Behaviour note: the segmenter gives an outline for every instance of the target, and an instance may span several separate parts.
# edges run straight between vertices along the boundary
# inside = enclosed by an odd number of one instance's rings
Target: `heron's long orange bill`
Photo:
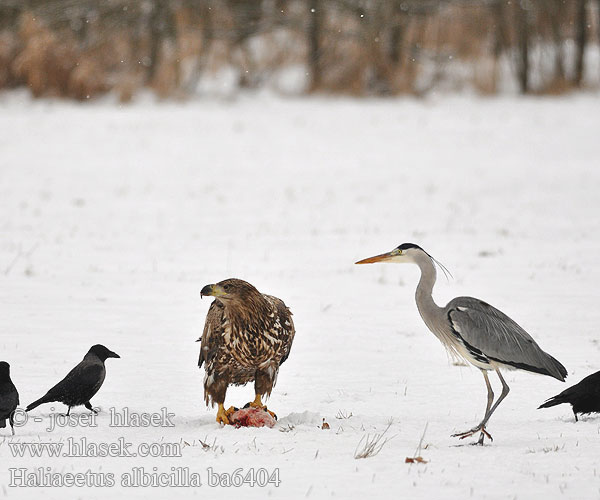
[[[356,264],[367,264],[371,263],[382,262],[390,260],[394,256],[389,252],[387,253],[386,253],[371,257],[361,260],[355,263]]]

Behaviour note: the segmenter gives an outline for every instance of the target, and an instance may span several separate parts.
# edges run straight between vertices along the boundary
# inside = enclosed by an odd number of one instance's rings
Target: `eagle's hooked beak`
[[[390,261],[396,256],[393,252],[388,252],[386,253],[367,258],[359,261],[354,264],[365,264]]]
[[[222,297],[226,295],[226,293],[223,289],[223,288],[218,285],[214,284],[210,284],[203,287],[200,293],[201,297],[206,296]]]

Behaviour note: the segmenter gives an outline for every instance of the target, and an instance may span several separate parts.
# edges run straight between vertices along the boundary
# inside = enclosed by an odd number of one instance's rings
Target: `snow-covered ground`
[[[480,448],[450,436],[479,422],[485,406],[485,386],[478,369],[454,366],[419,317],[413,298],[419,270],[411,266],[354,266],[356,260],[389,250],[406,241],[420,244],[453,272],[453,281],[440,277],[434,293],[439,304],[459,295],[478,296],[508,313],[568,368],[570,385],[600,368],[599,317],[600,247],[599,96],[587,94],[560,98],[441,98],[426,100],[277,99],[261,95],[228,102],[198,101],[183,104],[81,105],[51,101],[32,102],[15,93],[0,98],[0,359],[10,361],[23,406],[39,397],[77,363],[92,344],[103,343],[122,357],[107,360],[107,381],[92,402],[103,409],[94,427],[77,426],[46,431],[52,414],[65,411],[61,404],[39,406],[12,439],[9,429],[0,430],[0,485],[5,498],[101,498],[110,493],[136,498],[165,498],[164,488],[121,486],[121,478],[139,466],[147,473],[168,473],[186,468],[200,475],[201,488],[170,488],[173,497],[308,498],[600,498],[600,418],[592,416],[575,423],[568,405],[537,411],[538,404],[567,387],[553,378],[521,372],[506,373],[512,390],[489,424],[495,442]],[[265,292],[280,296],[293,310],[297,333],[291,356],[283,366],[269,405],[281,418],[276,429],[220,428],[202,400],[202,372],[197,369],[198,339],[210,301],[199,297],[201,287],[228,277],[244,278]],[[129,442],[134,450],[142,443],[180,443],[182,457],[129,458],[15,457],[9,443],[64,442],[85,437],[91,443]],[[9,467],[52,472],[114,474],[115,487],[106,489],[10,487]],[[279,471],[280,486],[210,487],[208,473],[232,473],[237,469]],[[169,411],[175,427],[110,427],[110,407],[135,413]],[[387,441],[377,456],[354,459],[360,439],[386,430]],[[254,398],[252,386],[230,389],[226,403],[240,405]],[[405,464],[416,453],[428,463]],[[324,418],[330,430],[319,428]]]

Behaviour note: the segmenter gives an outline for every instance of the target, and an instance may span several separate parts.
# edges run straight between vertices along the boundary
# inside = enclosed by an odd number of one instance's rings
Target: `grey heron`
[[[410,243],[404,243],[390,252],[361,260],[355,264],[384,262],[416,264],[420,268],[421,274],[415,296],[418,310],[425,324],[453,356],[463,359],[480,369],[483,375],[487,389],[487,400],[485,413],[481,423],[466,432],[452,434],[461,439],[480,433],[478,444],[483,444],[485,437],[492,439],[485,426],[496,409],[509,392],[509,388],[499,369],[518,369],[551,376],[561,381],[565,380],[568,372],[561,363],[541,349],[531,336],[511,318],[492,306],[478,299],[470,297],[456,297],[444,307],[437,306],[431,293],[436,280],[436,264],[441,265],[420,246]],[[502,385],[502,392],[494,404],[494,395],[487,372],[492,370],[496,372]]]

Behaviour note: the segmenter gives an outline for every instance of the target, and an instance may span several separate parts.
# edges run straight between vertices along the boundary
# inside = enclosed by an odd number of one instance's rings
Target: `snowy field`
[[[104,102],[81,105],[51,101],[32,102],[17,93],[0,97],[0,359],[10,362],[23,407],[42,395],[82,358],[92,344],[102,343],[122,356],[107,361],[107,381],[91,402],[102,409],[95,425],[46,430],[63,404],[39,406],[12,439],[9,428],[0,430],[0,496],[7,498],[103,498],[109,494],[128,497],[281,498],[600,498],[600,417],[588,416],[575,423],[568,405],[537,411],[538,404],[600,368],[599,302],[600,264],[600,97],[591,94],[557,98],[441,98],[425,100],[280,99],[248,95],[235,101],[155,104],[144,102],[121,108]],[[276,429],[220,428],[202,399],[203,372],[196,368],[200,335],[210,300],[200,300],[200,288],[228,277],[246,278],[260,290],[281,297],[293,311],[297,334],[290,358],[282,367],[269,406],[281,418]],[[511,391],[489,423],[494,442],[478,448],[450,436],[478,424],[485,408],[486,388],[478,369],[452,365],[439,341],[423,325],[413,299],[419,271],[415,266],[354,266],[356,260],[387,251],[404,242],[418,243],[452,270],[453,281],[440,276],[433,294],[440,305],[461,294],[482,298],[509,314],[569,370],[567,383],[523,372],[506,372]],[[133,451],[153,443],[179,443],[182,457],[15,457],[10,443],[78,442],[84,436],[91,444],[129,442]],[[104,488],[10,487],[9,467],[32,471],[41,467],[55,473],[113,474],[115,485]],[[136,467],[154,474],[185,470],[199,475],[203,484],[197,488],[124,487],[120,481]],[[110,407],[119,412],[126,407],[132,413],[169,411],[175,427],[110,427]],[[208,473],[233,474],[238,468],[279,474],[280,485],[210,486]],[[386,430],[387,443],[375,457],[354,458],[360,439]],[[252,385],[228,390],[227,405],[241,405],[254,398]],[[428,463],[404,463],[418,455]]]

